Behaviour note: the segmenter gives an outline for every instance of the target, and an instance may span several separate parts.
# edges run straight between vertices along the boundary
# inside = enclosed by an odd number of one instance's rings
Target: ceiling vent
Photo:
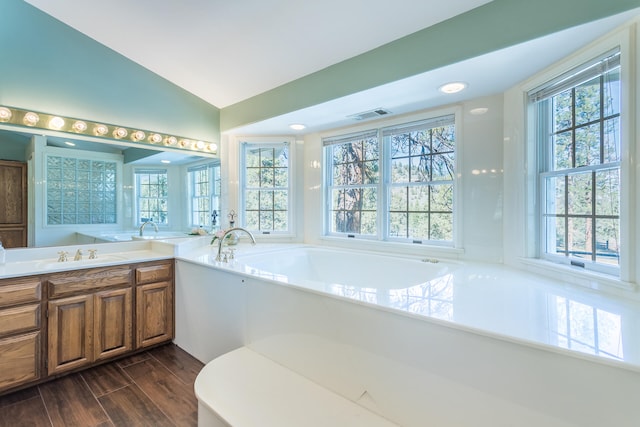
[[[347,117],[358,121],[372,118],[384,116],[390,114],[390,111],[380,108],[372,110],[363,112],[347,116]]]

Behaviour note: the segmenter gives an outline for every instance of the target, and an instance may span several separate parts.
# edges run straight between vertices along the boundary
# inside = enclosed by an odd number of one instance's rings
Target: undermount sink
[[[126,257],[115,255],[102,255],[98,254],[96,259],[89,259],[86,255],[82,260],[74,261],[71,257],[68,261],[62,262],[48,260],[44,261],[39,261],[35,263],[35,267],[37,270],[58,268],[63,267],[81,267],[103,263],[117,262],[126,260]]]

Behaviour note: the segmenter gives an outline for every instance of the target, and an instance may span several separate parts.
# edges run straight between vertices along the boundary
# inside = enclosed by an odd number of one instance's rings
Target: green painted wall
[[[640,0],[495,0],[478,8],[375,49],[236,104],[223,108],[221,112],[221,131],[228,130],[307,107],[432,70],[588,22],[640,7]]]
[[[100,44],[21,0],[0,0],[0,104],[90,120],[135,127],[197,139],[218,142],[220,137],[219,109]],[[162,46],[148,46],[161,54]]]

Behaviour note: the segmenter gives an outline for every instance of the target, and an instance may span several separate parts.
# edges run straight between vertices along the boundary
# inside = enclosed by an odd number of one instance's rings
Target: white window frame
[[[167,192],[169,193],[170,189],[169,176],[169,172],[166,168],[149,167],[139,168],[134,169],[134,184],[135,188],[136,214],[135,223],[137,227],[143,224],[140,220],[141,216],[140,207],[141,209],[140,202],[141,199],[140,192],[139,175],[146,173],[166,174],[167,178]],[[167,222],[159,222],[155,217],[152,221],[159,226],[166,227],[170,225],[171,218],[170,205],[170,195],[168,194],[166,199],[167,205]]]
[[[640,152],[640,129],[636,124],[638,120],[638,103],[640,86],[637,82],[639,56],[635,47],[637,40],[634,24],[624,26],[535,75],[506,93],[505,116],[509,126],[505,127],[506,159],[514,164],[513,170],[505,168],[505,191],[512,195],[507,202],[516,208],[515,217],[506,224],[506,231],[517,238],[505,244],[505,258],[508,264],[555,277],[561,276],[566,281],[574,284],[591,287],[596,286],[615,291],[636,289],[640,279],[640,253],[637,242],[640,237],[640,219],[638,213],[636,192],[639,187],[634,158],[636,153]],[[532,111],[527,108],[527,93],[562,74],[616,48],[620,48],[622,85],[621,114],[622,125],[621,134],[622,156],[621,160],[620,225],[621,232],[619,277],[551,262],[540,258],[539,245],[540,235],[538,214],[539,206],[537,175],[538,165]],[[522,113],[507,113],[519,108]],[[521,167],[524,173],[519,173]]]
[[[295,182],[296,175],[295,171],[296,145],[294,140],[290,137],[246,137],[238,139],[239,190],[238,195],[238,215],[236,224],[247,228],[246,207],[245,193],[247,189],[246,163],[246,149],[251,147],[266,148],[277,148],[286,145],[288,149],[288,172],[287,187],[281,187],[287,190],[287,230],[257,230],[249,229],[254,235],[269,239],[270,238],[291,237],[295,236],[295,214],[294,193],[296,189]],[[225,219],[224,217],[222,223],[225,224]]]
[[[615,276],[620,276],[620,267],[616,265],[609,265],[567,254],[555,254],[553,248],[548,248],[551,233],[545,213],[545,207],[548,203],[549,196],[546,189],[546,179],[570,177],[576,174],[584,175],[588,173],[595,176],[598,171],[617,170],[622,173],[621,161],[598,164],[587,166],[577,165],[572,168],[554,170],[551,164],[554,158],[550,150],[549,142],[547,138],[550,133],[549,123],[539,116],[545,116],[553,121],[552,112],[548,109],[551,98],[559,93],[576,87],[584,81],[589,80],[609,70],[611,61],[615,64],[619,62],[620,56],[614,56],[619,49],[613,51],[605,52],[565,73],[529,93],[530,102],[529,106],[533,138],[532,144],[536,144],[537,168],[538,172],[537,187],[537,193],[539,198],[537,216],[539,234],[537,247],[539,258],[560,264],[570,265]],[[625,124],[622,118],[623,108],[622,104],[619,117],[621,130]],[[621,208],[619,214],[620,238],[624,235],[622,229]],[[593,212],[588,217],[595,221],[600,217]],[[624,150],[623,140],[620,140],[621,148],[620,156]],[[624,190],[620,188],[620,200]],[[593,247],[594,254],[598,248]],[[569,213],[562,214],[567,218]],[[608,61],[605,65],[601,65],[604,61]],[[625,77],[621,74],[621,80]],[[595,194],[594,188],[591,194]],[[622,96],[622,86],[620,90]]]
[[[456,107],[380,122],[379,126],[364,128],[360,130],[327,136],[323,138],[323,182],[324,186],[323,233],[324,238],[346,238],[350,240],[373,241],[380,242],[385,245],[399,243],[404,246],[425,247],[438,247],[447,250],[461,248],[461,201],[459,195],[461,191],[459,182],[461,162],[460,162],[462,142],[460,109]],[[390,149],[383,139],[384,132],[393,128],[401,128],[418,123],[428,124],[437,123],[445,116],[451,116],[455,130],[456,136],[454,154],[453,204],[452,221],[452,239],[445,241],[390,237],[388,228],[390,187]],[[330,144],[330,140],[338,140],[342,137],[361,134],[376,130],[380,154],[379,161],[380,177],[376,186],[378,190],[377,231],[373,236],[348,233],[336,233],[331,231],[330,223],[331,219],[331,189],[332,159],[326,146]]]
[[[221,224],[220,211],[220,166],[219,162],[213,162],[209,162],[187,167],[188,203],[188,219],[189,227],[203,227],[207,229],[214,228],[219,228]],[[209,213],[207,220],[203,223],[193,223],[194,214],[195,184],[193,178],[193,174],[201,170],[206,170],[208,175],[208,186],[209,190],[207,196],[202,196],[203,199],[208,199]],[[212,213],[214,209],[218,213],[216,224],[212,226]],[[214,172],[218,168],[217,177]]]

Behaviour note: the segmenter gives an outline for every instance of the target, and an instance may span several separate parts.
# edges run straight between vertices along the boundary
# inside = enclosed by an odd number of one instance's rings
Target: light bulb
[[[137,142],[138,141],[144,140],[146,135],[145,134],[143,131],[142,131],[139,130],[132,133],[131,138],[132,140]]]
[[[56,116],[52,118],[51,118],[49,122],[49,127],[55,130],[59,130],[63,128],[65,124],[65,121],[60,117]]]
[[[99,124],[94,127],[94,131],[95,135],[99,136],[103,136],[107,134],[108,132],[108,128],[107,126],[102,124]]]
[[[87,124],[83,121],[77,121],[72,125],[72,129],[77,132],[82,133],[86,131],[87,129]]]
[[[10,109],[5,107],[0,107],[0,122],[7,122],[11,119],[12,115],[12,113]]]
[[[123,128],[119,127],[121,128],[116,128],[113,132],[113,136],[117,139],[125,138],[128,134],[127,130]]]
[[[36,113],[31,112],[27,112],[24,117],[23,121],[25,125],[30,126],[35,126],[38,122],[40,118],[39,117]]]

